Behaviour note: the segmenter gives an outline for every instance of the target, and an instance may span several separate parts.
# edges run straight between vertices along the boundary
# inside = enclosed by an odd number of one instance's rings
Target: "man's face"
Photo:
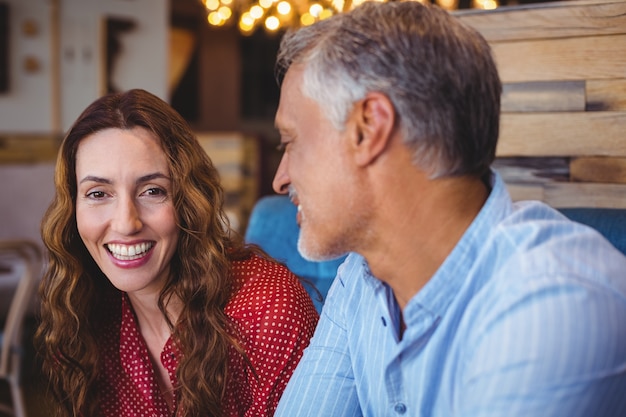
[[[284,153],[274,179],[273,186],[276,192],[284,194],[289,192],[293,201],[298,207],[297,219],[301,229],[298,245],[299,250],[304,257],[311,260],[325,260],[335,258],[353,249],[351,243],[355,237],[355,227],[358,227],[362,206],[358,203],[360,194],[354,165],[350,156],[350,149],[347,131],[337,131],[317,103],[302,93],[303,75],[303,66],[295,65],[288,70],[282,85],[279,105],[275,121],[281,137],[281,143]]]

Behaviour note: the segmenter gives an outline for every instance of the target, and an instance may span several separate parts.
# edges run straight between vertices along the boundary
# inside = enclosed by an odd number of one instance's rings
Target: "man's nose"
[[[287,194],[290,181],[287,171],[287,154],[283,154],[276,172],[272,185],[275,192],[279,194]]]
[[[140,217],[140,212],[134,199],[125,197],[119,199],[116,208],[112,224],[113,230],[123,235],[131,235],[136,233],[141,230],[143,224]]]

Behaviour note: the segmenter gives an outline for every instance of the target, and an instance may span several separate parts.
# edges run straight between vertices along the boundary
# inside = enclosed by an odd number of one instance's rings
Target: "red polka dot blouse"
[[[236,291],[224,310],[232,320],[241,336],[240,341],[254,370],[256,377],[247,368],[239,355],[233,354],[229,361],[229,371],[232,375],[224,405],[227,416],[242,416],[249,417],[272,416],[283,391],[314,331],[318,316],[310,298],[298,279],[286,268],[270,261],[255,256],[247,260],[234,262],[233,266]],[[100,406],[102,414],[107,417],[134,416],[166,417],[172,414],[159,388],[155,372],[150,360],[147,347],[142,337],[131,305],[126,296],[122,294],[114,313],[103,327],[100,340],[104,363],[104,374],[99,377],[98,386],[102,400]],[[176,374],[180,353],[170,338],[163,349],[160,358],[174,387],[178,386]]]

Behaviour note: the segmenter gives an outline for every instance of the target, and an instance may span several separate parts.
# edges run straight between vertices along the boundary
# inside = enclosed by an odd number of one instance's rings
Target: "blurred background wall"
[[[83,109],[101,94],[132,88],[144,88],[171,103],[191,125],[220,169],[227,193],[227,208],[235,225],[243,230],[250,209],[259,196],[272,193],[271,180],[280,155],[274,150],[279,140],[272,124],[280,93],[273,74],[273,65],[280,38],[286,27],[310,19],[313,8],[319,5],[318,18],[333,8],[350,7],[358,2],[299,0],[290,0],[292,10],[278,21],[278,28],[266,29],[265,24],[281,3],[270,0],[195,0],[0,0],[0,238],[23,237],[38,239],[40,219],[52,195],[53,166],[57,148],[64,133]],[[532,0],[431,0],[449,9],[476,9],[537,2]],[[265,14],[249,27],[242,27],[244,14],[263,4]],[[221,20],[229,7],[233,14],[227,22]]]

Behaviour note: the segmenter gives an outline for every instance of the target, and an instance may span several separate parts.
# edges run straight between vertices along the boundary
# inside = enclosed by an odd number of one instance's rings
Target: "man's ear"
[[[367,94],[365,98],[359,101],[356,106],[353,114],[354,126],[356,130],[353,141],[355,160],[359,166],[364,166],[369,164],[376,160],[384,151],[390,142],[393,136],[395,121],[395,110],[391,102],[387,96],[381,93],[376,92],[372,92]]]

